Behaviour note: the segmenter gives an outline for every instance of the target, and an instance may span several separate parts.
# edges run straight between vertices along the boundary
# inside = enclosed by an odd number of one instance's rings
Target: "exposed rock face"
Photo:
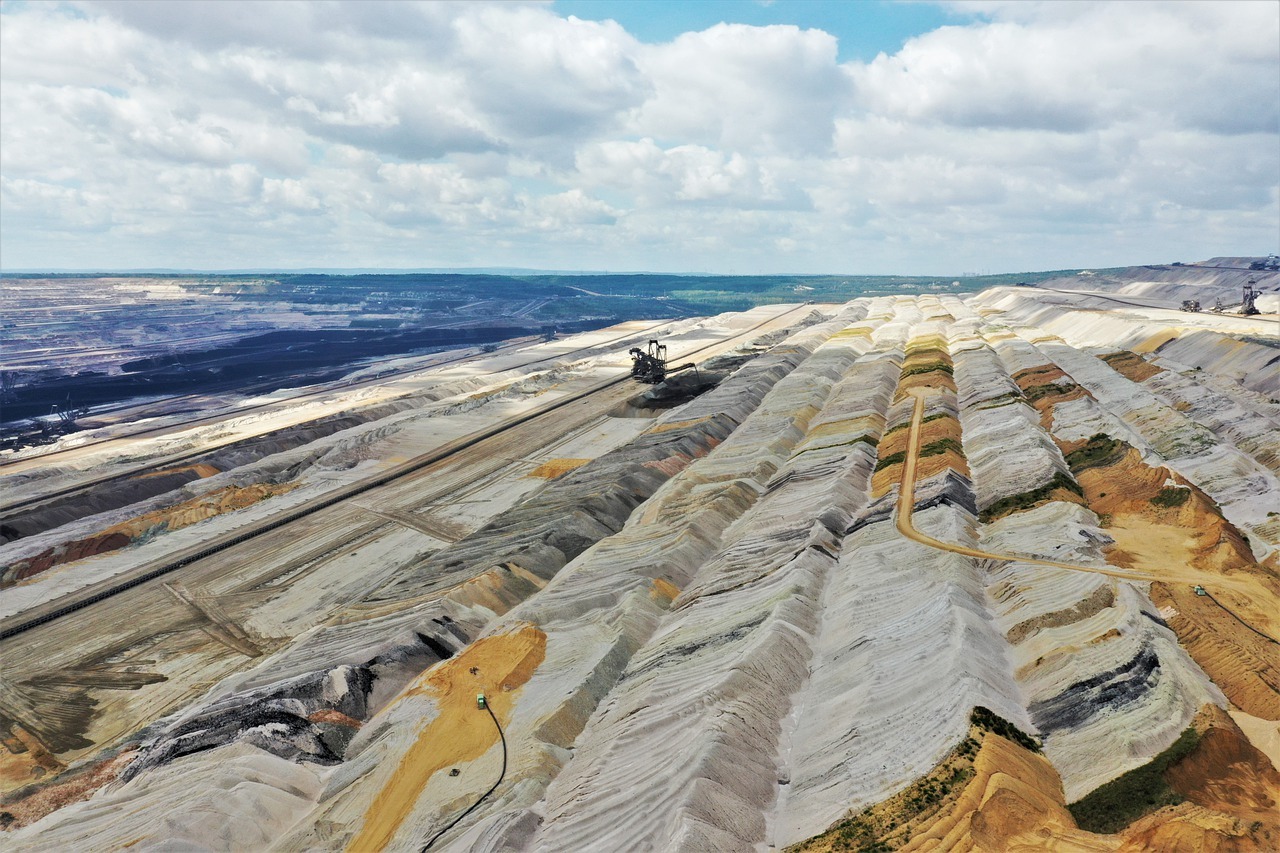
[[[63,757],[89,760],[55,808],[34,789],[9,794],[19,849],[160,846],[218,849],[693,850],[843,849],[846,844],[961,850],[1255,849],[1280,837],[1274,816],[1280,776],[1223,711],[1232,704],[1262,721],[1280,719],[1280,539],[1277,423],[1267,349],[1217,330],[1208,316],[1187,333],[1159,313],[1074,311],[1071,293],[1044,305],[1011,288],[978,296],[862,298],[762,340],[722,364],[713,389],[638,417],[632,394],[609,398],[606,416],[520,461],[516,477],[485,467],[485,479],[440,489],[453,506],[370,507],[431,543],[359,584],[317,586],[328,609],[311,621],[267,612],[293,603],[287,584],[306,584],[314,559],[228,590],[224,600],[279,586],[244,622],[267,655],[224,657],[210,686],[119,739],[134,750],[94,766],[96,710],[76,722],[77,738],[38,755],[41,686],[28,676],[0,698],[9,756],[58,775]],[[248,472],[372,470],[424,427],[399,412],[383,422],[213,476],[253,489]],[[1111,813],[1118,828],[1094,831],[1078,814],[1128,785],[1158,786],[1163,806]],[[77,672],[107,672],[92,701],[124,686],[149,696],[137,655],[123,644]],[[539,396],[577,379],[572,371],[450,403],[447,417],[481,420],[504,394]],[[476,493],[511,492],[484,518],[457,508]],[[266,626],[302,625],[288,636],[263,636]],[[223,624],[212,594],[193,597]],[[580,435],[618,429],[605,444]]]

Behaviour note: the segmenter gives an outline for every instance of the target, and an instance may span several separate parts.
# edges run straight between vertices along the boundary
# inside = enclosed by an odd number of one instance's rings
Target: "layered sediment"
[[[25,670],[1,687],[8,839],[20,849],[189,845],[211,849],[439,850],[1264,849],[1280,840],[1275,813],[1280,787],[1264,728],[1280,722],[1280,521],[1266,509],[1278,500],[1274,348],[1242,339],[1206,316],[1181,329],[1163,312],[1081,310],[1069,292],[1044,305],[1010,288],[967,299],[927,296],[862,299],[784,324],[782,310],[716,319],[720,331],[778,320],[721,364],[697,393],[638,414],[635,388],[600,393],[600,412],[558,435],[522,438],[460,468],[442,468],[364,503],[351,537],[223,579],[170,583],[169,602],[185,620],[158,637],[126,634],[92,659],[58,661],[60,676]],[[178,500],[72,528],[81,541],[123,529],[133,537],[110,556],[73,553],[49,577],[139,553],[147,528],[166,520],[174,538],[313,495],[319,472],[379,471],[433,424],[453,432],[594,380],[580,366],[451,398],[431,415],[409,410],[202,479],[206,502],[223,486],[290,491],[219,515]]]

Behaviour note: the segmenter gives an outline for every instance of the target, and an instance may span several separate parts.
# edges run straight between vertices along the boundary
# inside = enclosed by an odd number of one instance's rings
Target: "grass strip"
[[[900,451],[878,460],[873,473],[896,464],[904,462],[906,458],[906,451]]]
[[[1066,489],[1084,498],[1083,488],[1073,479],[1059,470],[1049,482],[1033,490],[1001,498],[980,512],[980,521],[986,523],[1015,512],[1031,508],[1049,499],[1053,492],[1059,489]]]
[[[1192,490],[1182,487],[1166,487],[1149,499],[1150,503],[1158,507],[1167,508],[1179,507],[1186,503],[1190,496]]]
[[[938,371],[943,372],[949,375],[954,375],[954,370],[951,364],[940,361],[935,362],[931,362],[903,369],[901,374],[901,378],[906,378],[915,375]]]
[[[1065,459],[1073,472],[1078,474],[1080,471],[1091,468],[1109,466],[1120,460],[1128,447],[1126,443],[1110,438],[1106,433],[1097,433],[1090,437],[1084,446],[1065,455]]]
[[[930,442],[922,447],[919,454],[920,457],[925,457],[944,454],[948,451],[953,451],[965,459],[965,456],[962,445],[950,436]]]
[[[1068,807],[1080,828],[1096,833],[1109,834],[1117,832],[1138,819],[1165,806],[1176,805],[1185,799],[1168,784],[1163,775],[1164,771],[1191,753],[1198,744],[1200,736],[1193,727],[1188,727],[1170,747],[1149,762],[1100,787]]]
[[[1069,393],[1079,387],[1074,383],[1052,383],[1036,385],[1024,389],[1023,394],[1028,401],[1034,402],[1044,398],[1061,395]]]

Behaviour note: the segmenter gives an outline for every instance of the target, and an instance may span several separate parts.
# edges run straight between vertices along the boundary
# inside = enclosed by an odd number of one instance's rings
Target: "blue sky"
[[[70,0],[0,5],[0,269],[503,267],[758,273],[939,274],[1113,266],[1277,251],[1280,231],[1280,2],[956,0],[947,3],[821,2],[384,2]]]
[[[554,0],[556,12],[590,20],[615,20],[641,41],[652,43],[669,41],[683,33],[702,30],[722,22],[761,26],[784,24],[823,30],[839,38],[839,60],[872,60],[881,52],[894,53],[910,38],[945,25],[960,23],[972,17],[933,3],[917,2],[906,3],[881,0],[847,0],[840,2],[825,0],[780,0],[764,3],[753,0],[715,0],[711,2],[690,2],[679,0]]]

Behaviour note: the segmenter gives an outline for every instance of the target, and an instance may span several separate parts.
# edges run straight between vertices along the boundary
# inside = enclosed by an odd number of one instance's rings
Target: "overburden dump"
[[[1280,848],[1280,344],[1275,317],[1184,312],[1165,306],[1238,288],[1231,275],[1187,268],[1153,277],[1138,270],[1103,284],[1076,279],[962,295],[882,296],[835,304],[769,306],[697,320],[645,320],[447,363],[438,355],[402,359],[374,382],[297,391],[191,426],[176,417],[146,435],[86,435],[0,469],[11,499],[1,575],[0,811],[6,849],[421,850],[1264,850]],[[656,337],[700,373],[653,392],[629,379],[626,351]],[[1280,287],[1280,275],[1254,274],[1265,295]]]

